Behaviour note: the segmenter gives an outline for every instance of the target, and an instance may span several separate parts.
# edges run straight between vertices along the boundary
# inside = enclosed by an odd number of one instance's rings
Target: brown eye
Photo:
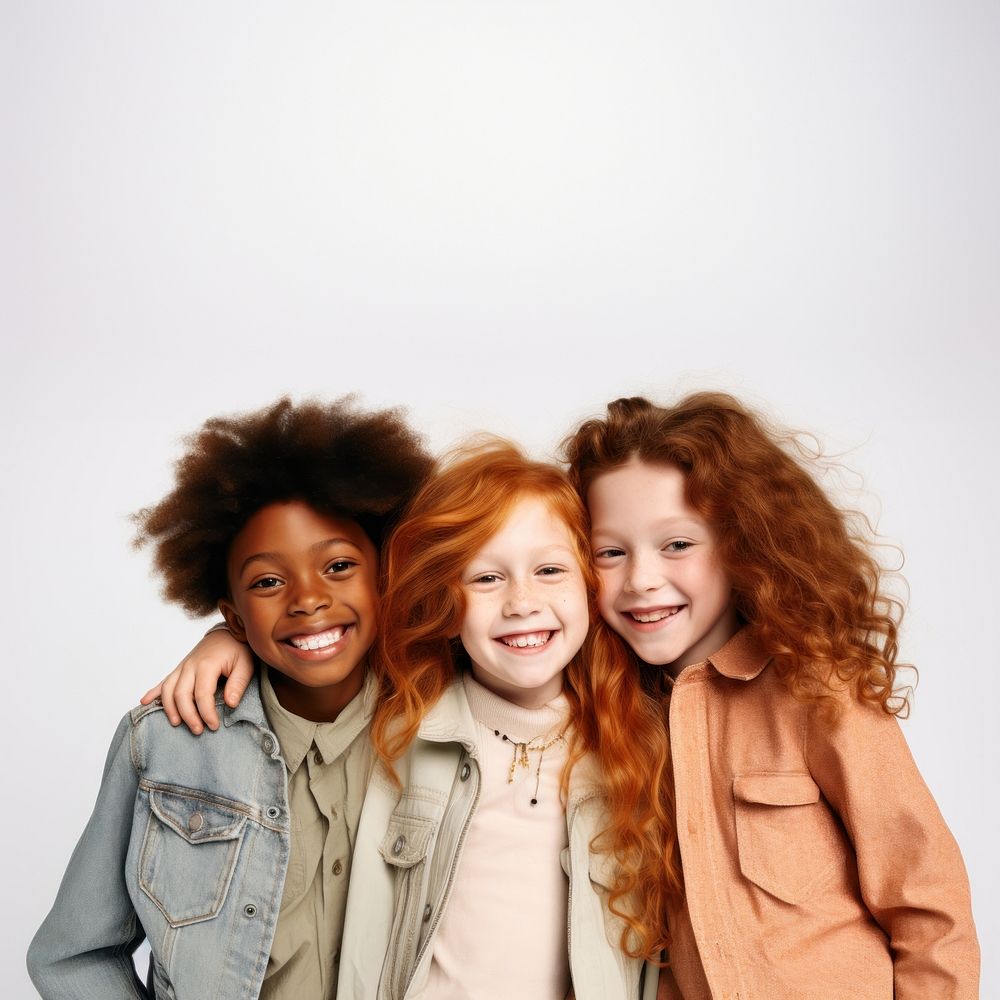
[[[606,548],[595,553],[595,558],[602,559],[608,559],[620,557],[624,555],[623,550],[616,548]]]
[[[327,572],[337,574],[341,574],[346,572],[358,564],[350,560],[336,560],[331,562],[327,568]]]

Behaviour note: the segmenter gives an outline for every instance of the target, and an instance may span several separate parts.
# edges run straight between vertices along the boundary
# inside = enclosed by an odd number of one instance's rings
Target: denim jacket
[[[282,896],[290,845],[285,769],[274,734],[269,730],[255,678],[237,709],[224,709],[221,729],[195,737],[184,727],[172,728],[159,705],[136,708],[123,718],[112,740],[95,809],[70,861],[54,905],[31,944],[27,958],[30,976],[43,997],[94,1000],[155,997],[160,1000],[257,998],[265,971]],[[149,939],[153,961],[146,986],[136,976],[130,956],[144,937]]]

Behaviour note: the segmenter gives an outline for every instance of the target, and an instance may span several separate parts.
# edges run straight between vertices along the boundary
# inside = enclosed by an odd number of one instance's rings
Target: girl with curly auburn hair
[[[395,914],[384,961],[374,973],[359,966],[352,981],[359,994],[377,985],[379,995],[564,997],[571,984],[577,998],[637,997],[643,975],[641,957],[658,954],[664,945],[666,889],[661,873],[669,862],[670,810],[661,797],[667,759],[659,704],[645,695],[630,658],[603,623],[595,628],[597,582],[590,558],[586,513],[575,490],[558,467],[529,460],[510,443],[494,442],[460,453],[419,491],[386,546],[382,618],[375,669],[381,686],[370,735],[384,770],[368,791],[356,852],[379,850],[395,881],[385,892]],[[369,891],[349,907],[344,953],[359,952],[354,943],[378,937],[377,903]],[[411,855],[404,849],[418,820],[431,821],[431,845]],[[447,754],[437,766],[441,799],[430,807],[429,760]],[[393,978],[389,991],[376,974],[384,968]],[[559,855],[568,859],[569,895]]]
[[[901,604],[886,591],[881,568],[856,520],[829,500],[792,442],[729,395],[700,392],[664,408],[637,397],[612,401],[604,418],[585,421],[565,444],[573,482],[589,507],[601,616],[629,649],[642,676],[656,667],[667,704],[672,790],[684,893],[677,893],[673,867],[667,868],[669,966],[660,975],[660,996],[699,1000],[723,997],[975,998],[978,994],[978,952],[966,874],[959,851],[913,762],[895,718],[908,704],[895,690]]]

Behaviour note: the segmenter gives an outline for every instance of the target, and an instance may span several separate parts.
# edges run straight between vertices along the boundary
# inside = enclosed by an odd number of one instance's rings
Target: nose
[[[638,594],[660,589],[664,582],[664,574],[661,566],[657,564],[656,559],[644,556],[634,555],[629,559],[624,588],[627,593]]]
[[[302,579],[296,581],[290,593],[287,611],[289,615],[310,616],[328,607],[330,603],[329,596],[323,587],[317,581]]]
[[[541,610],[541,604],[531,587],[522,582],[514,582],[510,586],[506,595],[502,610],[505,617],[524,617],[536,613]]]

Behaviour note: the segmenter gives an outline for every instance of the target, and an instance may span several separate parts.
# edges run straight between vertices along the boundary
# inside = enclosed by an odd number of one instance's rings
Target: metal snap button
[[[262,748],[266,754],[272,754],[275,749],[275,740],[269,735],[265,735],[262,740]]]
[[[322,754],[318,749],[314,754],[313,759],[315,764],[322,765],[324,761]]]
[[[202,829],[204,825],[204,818],[202,813],[196,811],[189,817],[187,825],[190,832],[196,833]]]
[[[462,767],[460,773],[460,779],[463,783],[468,780],[471,774],[471,767],[469,763],[465,762]]]
[[[392,847],[392,853],[395,857],[402,853],[406,843],[406,837],[400,834],[397,838]]]
[[[280,815],[280,809],[275,806],[271,806],[266,809],[266,816],[270,819],[277,819]]]
[[[339,876],[343,871],[343,867],[342,863],[338,858],[335,862],[332,868],[332,871],[335,876]]]
[[[243,913],[248,918],[252,918],[256,916],[257,912],[257,907],[254,903],[249,903],[244,906]]]

